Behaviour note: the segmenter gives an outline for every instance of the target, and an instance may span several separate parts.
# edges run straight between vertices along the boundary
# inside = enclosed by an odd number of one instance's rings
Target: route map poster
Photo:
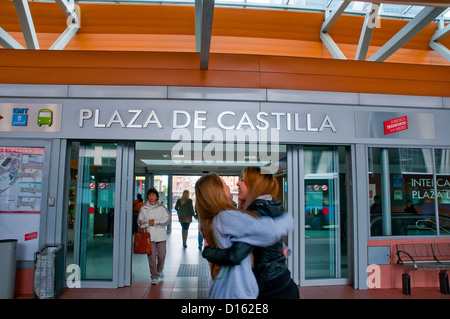
[[[17,260],[33,260],[34,254],[38,249],[40,220],[43,172],[43,167],[45,148],[11,147],[0,147],[0,239],[17,239]]]
[[[42,188],[42,173],[44,154],[44,148],[27,148],[5,147],[0,147],[0,213],[40,213],[40,208]]]

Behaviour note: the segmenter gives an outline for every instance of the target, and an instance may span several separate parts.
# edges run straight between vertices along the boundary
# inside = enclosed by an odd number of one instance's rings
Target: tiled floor
[[[132,286],[128,287],[113,289],[103,289],[99,288],[95,289],[66,289],[60,299],[198,299],[197,278],[181,278],[174,281],[161,281],[158,286],[152,286],[147,282],[135,282]],[[400,289],[384,289],[356,290],[349,286],[322,286],[318,287],[300,287],[300,299],[450,299],[450,296],[440,293],[438,288],[414,288],[411,296],[407,296],[402,293]]]
[[[146,255],[134,255],[133,260],[133,281],[131,286],[116,289],[88,288],[65,289],[59,299],[205,299],[209,280],[208,264],[201,256],[201,252],[198,248],[197,238],[198,234],[198,225],[195,221],[190,228],[187,248],[182,248],[181,237],[181,228],[175,217],[171,233],[168,237],[167,246],[167,256],[164,271],[164,276],[157,285],[151,285],[148,264]],[[441,294],[438,288],[412,288],[412,296],[405,296],[400,289],[381,289],[355,290],[352,286],[340,286],[300,287],[300,299],[450,299],[450,295]],[[15,298],[32,298],[26,294]]]

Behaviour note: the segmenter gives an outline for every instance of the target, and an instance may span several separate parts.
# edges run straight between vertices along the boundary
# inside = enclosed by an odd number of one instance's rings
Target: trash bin
[[[34,288],[34,297],[41,299],[52,299],[57,298],[62,294],[63,290],[64,264],[63,245],[47,245],[43,248],[35,253]]]
[[[15,280],[16,266],[16,257],[17,239],[4,239],[0,241],[0,299],[13,299],[14,297]]]

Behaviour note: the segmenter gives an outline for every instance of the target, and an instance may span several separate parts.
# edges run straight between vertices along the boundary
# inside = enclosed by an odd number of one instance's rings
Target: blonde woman
[[[152,254],[147,255],[149,263],[151,275],[152,285],[158,284],[158,279],[162,276],[166,255],[166,244],[167,234],[166,227],[170,220],[170,215],[166,207],[159,203],[159,192],[154,188],[150,188],[147,192],[147,200],[140,210],[138,217],[138,224],[143,228],[147,228],[148,233],[150,231],[152,247]]]
[[[189,198],[189,190],[184,190],[181,198],[176,201],[175,209],[177,212],[179,221],[181,225],[182,229],[182,233],[183,247],[186,248],[187,244],[188,232],[190,224],[192,221],[192,216],[194,216],[194,212],[192,199]]]
[[[208,244],[214,248],[229,248],[234,241],[240,241],[253,246],[265,246],[272,245],[293,229],[293,220],[288,214],[284,214],[277,218],[263,217],[257,218],[256,214],[243,212],[236,210],[233,204],[229,188],[216,173],[210,173],[200,178],[195,185],[196,195],[196,207],[199,218],[201,231]],[[211,264],[211,275],[212,279],[209,289],[209,299],[255,299],[258,295],[258,286],[252,270],[251,259],[248,255],[237,265],[219,267]]]

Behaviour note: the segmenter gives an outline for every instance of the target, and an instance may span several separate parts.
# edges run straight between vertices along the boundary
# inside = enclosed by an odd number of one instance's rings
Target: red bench
[[[445,294],[450,294],[449,281],[447,271],[450,270],[450,243],[434,243],[425,244],[420,243],[416,244],[397,244],[397,262],[403,266],[404,273],[402,275],[402,289],[404,294],[409,295],[411,294],[411,285],[409,272],[413,270],[440,270],[439,277],[440,291]]]

